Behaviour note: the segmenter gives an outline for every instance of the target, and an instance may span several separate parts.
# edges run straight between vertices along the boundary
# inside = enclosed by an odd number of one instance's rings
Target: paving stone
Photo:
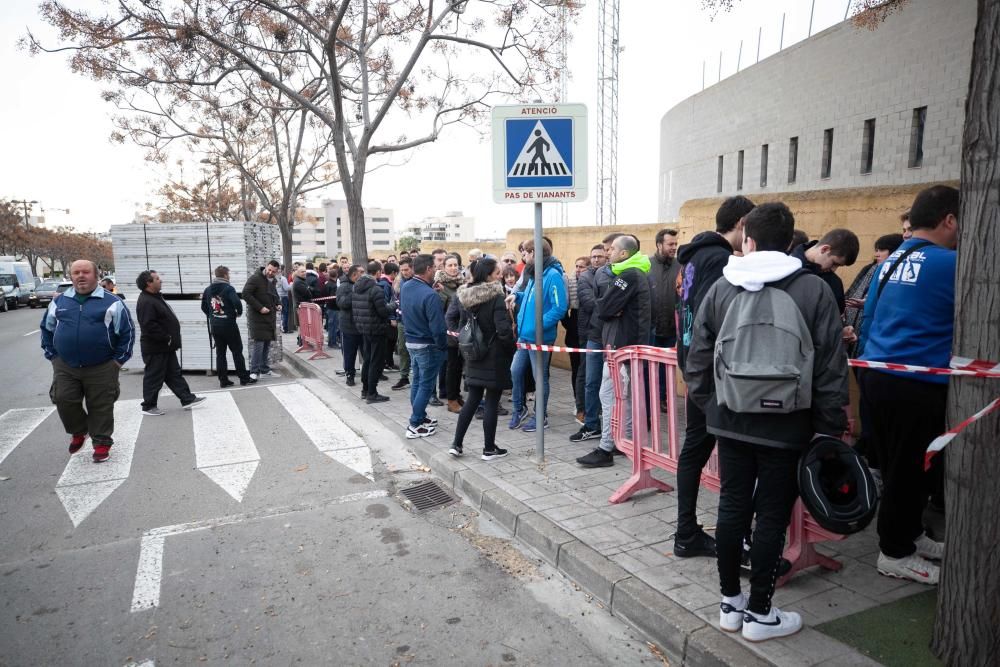
[[[564,492],[547,495],[531,499],[525,502],[536,511],[542,511],[564,506],[569,505],[579,505],[579,501],[568,493]]]
[[[645,633],[649,639],[662,648],[679,663],[684,654],[688,635],[705,626],[704,622],[647,584],[634,578],[629,578],[615,584],[612,605],[612,613],[624,619]]]
[[[573,531],[575,536],[581,541],[599,551],[603,548],[618,547],[633,542],[633,537],[609,524],[578,529]]]
[[[555,521],[559,522],[592,513],[592,509],[587,505],[574,502],[574,504],[566,505],[552,508],[541,511],[544,515]]]
[[[579,541],[574,541],[563,545],[560,549],[557,563],[558,567],[581,586],[606,605],[612,605],[612,592],[615,585],[630,576],[626,570]]]
[[[516,527],[519,516],[530,513],[532,510],[524,503],[502,489],[493,488],[485,490],[482,496],[481,510],[490,516],[498,523],[512,533],[516,533]]]
[[[518,516],[515,535],[520,540],[537,551],[546,560],[554,565],[557,564],[560,548],[564,545],[577,539],[573,535],[561,528],[557,524],[537,513],[532,512]]]
[[[727,667],[731,666],[748,667],[765,667],[771,664],[715,627],[703,627],[691,633],[688,638],[685,655],[684,665],[694,667]]]
[[[665,592],[672,589],[690,585],[693,583],[691,579],[677,572],[669,565],[660,565],[658,566],[648,567],[632,572],[636,577],[641,579],[661,592]],[[630,551],[625,553],[634,553]]]
[[[817,619],[818,624],[872,608],[878,604],[873,600],[842,587],[834,587],[820,595],[814,595],[799,601],[795,606],[796,610],[807,612]]]
[[[720,599],[720,594],[716,591],[719,589],[711,590],[697,583],[692,583],[685,586],[680,586],[673,588],[665,589],[664,594],[685,608],[693,610],[707,606],[714,602],[717,604]]]

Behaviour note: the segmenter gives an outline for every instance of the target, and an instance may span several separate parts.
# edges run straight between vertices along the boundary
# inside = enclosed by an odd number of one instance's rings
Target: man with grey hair
[[[609,252],[611,280],[603,294],[596,302],[595,315],[602,323],[602,347],[615,349],[631,345],[643,344],[648,340],[650,329],[650,288],[649,283],[650,259],[639,252],[639,244],[633,236],[623,235],[614,239]],[[613,466],[613,456],[616,449],[611,432],[611,416],[615,399],[614,382],[607,367],[604,363],[599,394],[604,416],[599,447],[576,461],[584,468]],[[630,378],[628,366],[622,366],[617,369],[620,375],[622,390],[621,399],[627,402],[630,395]],[[631,438],[632,422],[632,410],[627,408],[622,412],[626,436]]]
[[[131,358],[135,336],[135,330],[129,311],[122,300],[98,286],[97,264],[89,260],[77,260],[69,267],[73,286],[52,299],[39,325],[44,356],[53,364],[53,379],[50,394],[66,432],[71,435],[69,454],[80,451],[89,433],[94,449],[93,460],[97,463],[109,460],[114,428],[114,404],[120,392],[119,373],[122,366]]]

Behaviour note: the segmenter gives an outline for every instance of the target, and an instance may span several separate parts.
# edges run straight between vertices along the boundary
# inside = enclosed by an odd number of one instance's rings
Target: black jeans
[[[389,324],[386,335],[385,360],[385,367],[387,368],[393,365],[394,361],[393,356],[396,350],[397,346],[398,328]]]
[[[925,451],[930,442],[946,429],[947,385],[900,377],[873,370],[864,370],[860,375],[863,398],[867,403],[884,486],[880,501],[877,524],[880,550],[888,557],[899,558],[913,554],[916,548],[913,541],[923,533],[922,515],[932,488],[931,478],[924,470]]]
[[[226,384],[228,372],[227,350],[231,352],[238,378],[245,383],[249,378],[243,353],[243,341],[235,321],[221,326],[217,325],[213,326],[212,333],[215,346],[217,374],[220,384]]]
[[[461,383],[464,365],[464,360],[457,346],[448,348],[446,371],[446,397],[448,401],[458,400],[461,396]]]
[[[362,350],[363,360],[361,372],[362,376],[362,386],[363,392],[369,395],[377,394],[377,386],[384,369],[384,356],[386,341],[384,334],[374,336],[362,335]]]
[[[724,596],[737,596],[740,592],[740,567],[744,536],[748,534],[752,519],[757,516],[752,536],[749,610],[756,614],[766,614],[770,612],[779,563],[794,502],[798,496],[797,469],[801,452],[753,444],[725,438],[718,438],[721,483],[716,538],[721,591]],[[756,496],[754,490],[759,479]]]
[[[715,436],[709,434],[706,429],[706,416],[688,396],[685,407],[686,426],[683,442],[678,460],[676,497],[678,509],[677,538],[688,538],[700,529],[696,513],[701,474],[715,446]]]
[[[145,367],[143,378],[143,401],[141,405],[143,410],[157,406],[158,393],[165,383],[184,406],[195,399],[186,381],[181,374],[181,368],[176,351],[166,353],[142,354]]]
[[[483,425],[484,433],[484,452],[496,449],[495,437],[498,417],[498,408],[502,393],[501,389],[486,388],[479,386],[470,386],[463,406],[458,418],[453,444],[461,446],[467,431],[485,394],[485,400]]]
[[[354,378],[356,374],[356,360],[359,349],[362,344],[362,336],[358,334],[347,333],[341,329],[343,362],[343,368],[347,377]]]

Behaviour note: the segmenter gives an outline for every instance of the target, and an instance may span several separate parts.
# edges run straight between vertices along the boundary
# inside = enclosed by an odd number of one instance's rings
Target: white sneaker
[[[282,376],[278,373],[273,371],[274,370],[268,370],[270,371],[262,372],[261,371],[260,376],[265,377],[275,378],[279,378]]]
[[[926,559],[935,560],[942,560],[944,551],[944,543],[935,541],[924,533],[915,540],[916,554]]]
[[[759,616],[747,610],[744,615],[742,630],[742,637],[748,641],[757,642],[791,635],[801,630],[802,624],[800,614],[793,612],[784,612],[773,606],[770,613],[764,616]]]
[[[408,426],[406,432],[406,438],[413,439],[427,437],[433,435],[435,431],[435,427],[429,425],[423,424],[416,427]]]
[[[249,376],[250,379],[254,381],[256,381],[259,379],[259,375],[256,373],[250,373]]]
[[[916,553],[902,558],[891,558],[880,552],[877,562],[877,568],[879,573],[887,576],[905,579],[929,585],[937,585],[939,581],[940,570],[939,566],[927,560]]]
[[[720,606],[720,628],[727,632],[736,632],[740,631],[743,625],[743,620],[744,614],[748,600],[746,593],[740,593],[740,595],[733,597],[724,596]]]

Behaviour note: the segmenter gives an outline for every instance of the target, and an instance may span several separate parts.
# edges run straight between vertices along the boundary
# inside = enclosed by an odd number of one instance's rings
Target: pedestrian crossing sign
[[[553,202],[582,201],[587,196],[586,142],[587,119],[585,105],[535,105],[495,107],[493,111],[494,195],[498,203],[549,201]]]

